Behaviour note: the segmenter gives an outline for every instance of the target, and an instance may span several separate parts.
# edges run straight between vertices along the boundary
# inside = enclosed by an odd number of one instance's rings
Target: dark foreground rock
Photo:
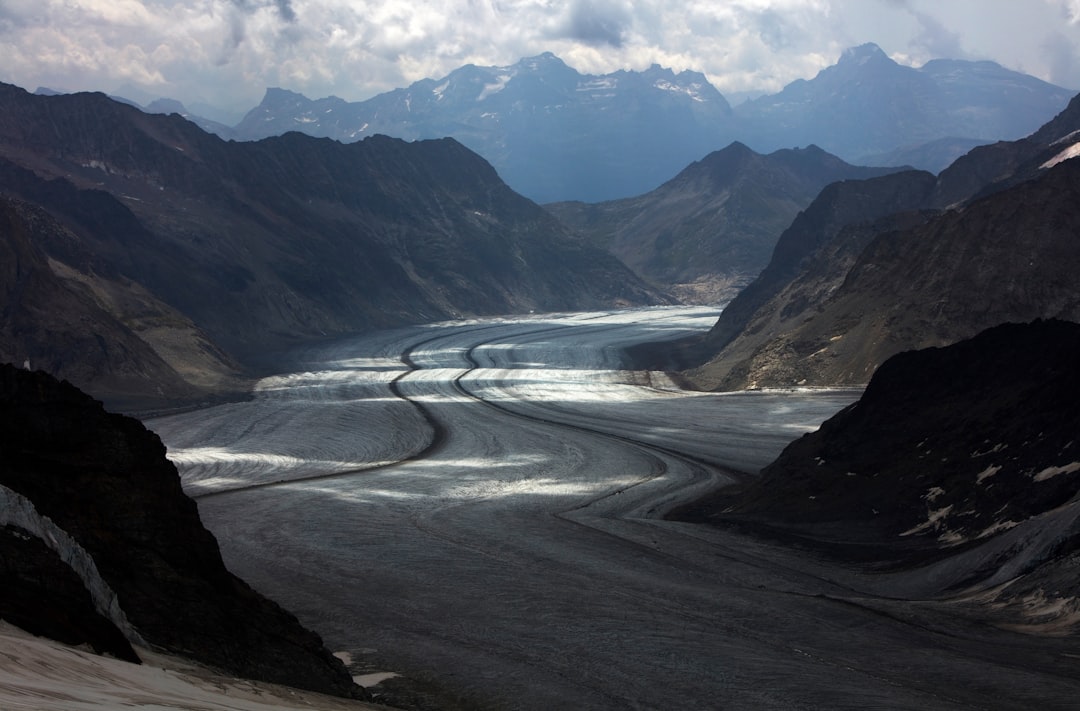
[[[936,571],[922,588],[935,593],[974,587],[988,591],[996,609],[1030,607],[1037,601],[1057,600],[1057,618],[1080,611],[1080,581],[1074,573],[1080,562],[1080,372],[1076,367],[1080,346],[1080,324],[1055,320],[1001,325],[952,346],[900,353],[886,361],[874,375],[861,399],[792,444],[752,482],[739,489],[726,489],[681,511],[679,517],[718,524],[742,526],[806,544],[851,562],[894,571],[919,567]]]
[[[57,618],[72,617],[76,608],[62,609],[66,601],[62,594],[53,605],[39,598],[35,614],[42,615],[37,629],[18,618],[27,611],[27,593],[32,590],[33,567],[24,562],[39,553],[41,566],[64,566],[44,551],[59,549],[62,558],[78,548],[89,554],[103,583],[95,587],[111,587],[120,611],[111,618],[130,625],[128,633],[153,647],[199,661],[233,675],[342,696],[363,696],[342,664],[326,650],[318,636],[302,627],[294,616],[260,595],[224,567],[215,537],[201,524],[195,503],[183,493],[176,469],[166,458],[163,443],[135,419],[106,412],[101,404],[65,382],[58,382],[50,376],[0,364],[0,485],[9,503],[3,514],[12,515],[11,501],[28,499],[37,515],[48,518],[60,531],[44,534],[48,548],[24,530],[8,527],[0,538],[6,583],[0,590],[4,617],[45,635],[58,625],[68,631],[100,624],[81,620],[52,624]],[[122,648],[103,646],[116,636],[95,626],[92,632],[81,632],[92,645],[124,657]],[[12,568],[16,553],[23,562]],[[75,541],[65,543],[63,534]]]

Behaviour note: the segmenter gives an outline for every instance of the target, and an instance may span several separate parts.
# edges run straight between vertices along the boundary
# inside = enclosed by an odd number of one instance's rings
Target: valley
[[[717,318],[714,307],[665,307],[456,321],[378,332],[295,351],[288,369],[258,382],[254,399],[151,420],[146,425],[160,435],[232,571],[293,612],[335,651],[350,654],[354,673],[400,673],[371,690],[391,702],[414,687],[439,689],[438,708],[1018,708],[1067,706],[1080,690],[1074,672],[1075,639],[1010,633],[965,617],[963,600],[890,600],[889,587],[904,581],[836,566],[807,552],[720,529],[665,520],[665,512],[723,482],[733,482],[773,461],[786,444],[858,398],[857,389],[810,389],[708,393],[680,391],[661,374],[626,370],[622,350],[638,342],[674,340],[707,331]]]

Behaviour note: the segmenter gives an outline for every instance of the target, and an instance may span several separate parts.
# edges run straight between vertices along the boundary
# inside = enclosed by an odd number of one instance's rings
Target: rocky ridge
[[[976,148],[937,177],[920,171],[829,186],[779,239],[770,264],[727,308],[695,356],[704,363],[686,373],[700,387],[726,389],[812,385],[863,385],[880,363],[901,350],[948,344],[1003,322],[1043,318],[1080,319],[1078,296],[1071,273],[1080,244],[1075,240],[1077,167],[1070,160],[1056,160],[1070,153],[1078,103],[1076,99],[1060,117],[1029,139]]]
[[[0,486],[8,499],[18,498],[29,504],[4,506],[5,525],[0,531],[0,573],[6,583],[0,590],[0,610],[4,618],[33,631],[73,643],[85,643],[127,659],[136,654],[124,639],[191,659],[231,674],[341,696],[363,696],[341,663],[324,648],[318,636],[300,626],[295,617],[254,591],[225,568],[215,539],[201,523],[195,503],[182,492],[179,477],[159,439],[134,419],[106,412],[99,402],[48,375],[4,365],[0,367]],[[30,531],[31,519],[47,521],[44,538]],[[18,510],[24,510],[23,527],[5,520]],[[90,557],[74,569],[68,566],[82,554]],[[113,604],[100,603],[113,594]]]
[[[784,538],[879,572],[921,571],[896,584],[892,593],[922,596],[957,595],[980,605],[983,614],[1030,631],[1060,631],[1080,622],[1080,588],[1074,573],[1080,548],[1080,460],[1075,423],[1080,422],[1080,377],[1075,366],[1080,346],[1080,324],[1051,320],[999,325],[950,346],[903,352],[888,359],[874,374],[861,399],[792,444],[755,479],[741,487],[722,490],[681,511],[681,516],[720,525],[737,525]]]

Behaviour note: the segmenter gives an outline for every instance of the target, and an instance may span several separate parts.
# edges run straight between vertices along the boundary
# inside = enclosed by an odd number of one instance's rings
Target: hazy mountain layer
[[[811,79],[794,81],[780,92],[743,103],[736,109],[745,140],[762,151],[812,142],[846,159],[858,163],[890,151],[937,142],[941,139],[1014,140],[1029,134],[1064,108],[1075,93],[990,62],[937,59],[917,68],[897,64],[873,43],[845,50],[838,62]]]
[[[827,184],[843,180],[871,177],[896,170],[854,167],[816,147],[780,150],[765,157],[737,142],[694,163],[654,191],[638,197],[596,204],[558,203],[545,206],[570,227],[587,236],[590,242],[609,250],[640,275],[690,302],[716,303],[727,299],[752,280],[767,263],[779,236]]]
[[[795,81],[778,93],[732,107],[702,74],[691,72],[674,73],[655,65],[643,72],[621,71],[602,76],[580,74],[549,53],[503,67],[464,66],[439,79],[426,79],[362,102],[349,102],[333,97],[315,100],[281,89],[269,89],[264,98],[229,135],[251,140],[295,130],[349,142],[378,133],[410,139],[452,136],[487,158],[514,189],[539,202],[569,201],[597,202],[639,195],[656,188],[692,162],[737,140],[760,152],[815,144],[849,162],[874,165],[909,165],[937,171],[957,156],[958,145],[1018,138],[1032,132],[1066,105],[1071,92],[989,62],[935,60],[920,68],[899,66],[873,44],[846,50],[837,63],[810,80]]]
[[[362,102],[349,103],[334,97],[313,101],[295,93],[273,88],[234,130],[237,138],[262,138],[293,130],[350,142],[379,133],[410,139],[454,137],[489,160],[512,188],[539,202],[572,199],[594,201],[634,194],[653,188],[699,157],[727,142],[718,142],[732,115],[729,104],[701,73],[676,73],[655,65],[644,72],[622,71],[600,76],[580,74],[549,52],[505,67],[464,66],[439,79],[426,79]]]

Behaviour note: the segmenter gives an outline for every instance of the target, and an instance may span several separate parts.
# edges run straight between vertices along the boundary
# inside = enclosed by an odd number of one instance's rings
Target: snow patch
[[[900,536],[907,536],[941,528],[944,520],[952,510],[953,506],[951,504],[940,509],[933,510],[928,512],[928,520],[900,534]]]
[[[579,83],[576,90],[579,92],[588,92],[595,91],[612,90],[617,88],[617,79],[613,77],[600,77]]]
[[[449,84],[449,80],[432,89],[432,93],[436,96],[437,101],[441,101],[445,98],[444,93],[447,88]]]
[[[1055,156],[1040,166],[1043,169],[1049,169],[1067,160],[1077,157],[1080,153],[1080,142],[1073,144],[1059,153]]]
[[[688,96],[694,101],[701,103],[705,101],[700,92],[701,85],[696,83],[685,87],[665,80],[660,80],[654,83],[654,87],[660,90],[673,93],[684,94]]]
[[[976,535],[976,538],[984,538],[1015,527],[1020,524],[1017,522],[1010,520],[998,522],[988,527]]]
[[[1036,482],[1045,481],[1058,475],[1072,473],[1080,470],[1080,462],[1074,462],[1069,464],[1061,466],[1049,467],[1035,474],[1033,478]]]
[[[502,91],[507,85],[512,77],[512,74],[503,74],[495,77],[495,81],[485,85],[475,101],[482,101],[491,96]]]
[[[986,479],[995,475],[1003,467],[996,465],[991,465],[977,475],[976,482],[980,484]]]

